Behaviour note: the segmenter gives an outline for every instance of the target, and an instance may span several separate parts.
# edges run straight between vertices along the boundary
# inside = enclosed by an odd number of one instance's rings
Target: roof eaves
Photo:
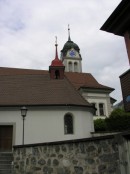
[[[111,92],[115,90],[114,88],[106,87],[105,86],[101,87],[92,87],[84,86],[80,86],[79,89],[83,89],[96,90],[101,90],[99,91],[104,90]]]
[[[12,107],[20,107],[24,106],[29,107],[52,107],[50,106],[54,107],[52,106],[56,107],[59,106],[57,107],[62,106],[60,107],[64,106],[79,107],[89,108],[93,108],[94,107],[90,104],[87,105],[87,102],[86,105],[74,104],[16,104],[12,105],[11,103],[11,105],[7,104],[6,106],[6,104],[2,105],[0,105],[0,109],[2,106],[3,108]]]
[[[126,0],[122,0],[121,2],[109,17],[107,20],[100,29],[104,31],[105,31],[116,34],[116,35],[123,36],[126,31],[130,26],[130,17],[129,13],[130,9],[130,1]]]

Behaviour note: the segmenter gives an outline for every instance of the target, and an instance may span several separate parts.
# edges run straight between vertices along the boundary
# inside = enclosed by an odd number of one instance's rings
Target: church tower
[[[70,35],[70,29],[68,26],[68,40],[65,44],[62,50],[61,51],[61,59],[63,63],[65,66],[65,71],[68,72],[82,72],[82,59],[80,54],[80,50],[77,44],[76,44],[71,40]]]
[[[57,40],[57,36],[56,38],[56,42],[55,46],[56,48],[55,55],[55,59],[52,61],[50,66],[49,67],[50,78],[53,79],[63,79],[64,77],[64,71],[65,67],[62,62],[63,61],[59,60],[58,56],[57,45],[58,47]]]

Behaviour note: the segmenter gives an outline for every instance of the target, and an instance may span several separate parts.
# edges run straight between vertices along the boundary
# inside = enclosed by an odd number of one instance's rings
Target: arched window
[[[78,63],[76,62],[74,62],[74,72],[78,72]]]
[[[69,71],[70,72],[72,72],[72,62],[70,62],[68,63]]]
[[[66,114],[64,117],[64,130],[65,134],[73,134],[73,116],[70,114]]]

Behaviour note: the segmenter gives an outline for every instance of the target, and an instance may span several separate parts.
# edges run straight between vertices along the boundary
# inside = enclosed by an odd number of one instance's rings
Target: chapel
[[[110,97],[110,93],[115,89],[101,84],[93,77],[91,73],[86,73],[82,72],[82,59],[79,46],[72,41],[69,34],[67,42],[65,43],[61,52],[61,57],[58,56],[58,45],[56,39],[55,50],[55,56],[50,63],[47,70],[22,69],[14,68],[0,67],[0,151],[12,151],[12,147],[15,145],[24,145],[45,143],[49,142],[66,141],[92,137],[92,133],[94,132],[93,118],[103,118],[108,117],[112,109],[112,105],[115,100]],[[23,114],[21,108],[27,111],[26,114]]]

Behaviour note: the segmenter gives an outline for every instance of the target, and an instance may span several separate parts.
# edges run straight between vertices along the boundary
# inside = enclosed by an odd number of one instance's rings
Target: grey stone
[[[67,151],[66,147],[64,145],[60,146],[62,147],[62,151],[65,152]]]
[[[19,169],[19,165],[14,165],[14,168]]]
[[[73,164],[76,165],[78,164],[78,160],[73,160]]]
[[[98,154],[100,154],[102,150],[101,151],[101,147],[98,147]]]
[[[46,153],[47,151],[47,146],[44,146],[43,148],[43,152]]]
[[[64,168],[57,168],[57,174],[65,174],[65,172]]]
[[[116,172],[117,165],[113,165],[113,164],[109,166],[108,169],[108,173],[111,174]]]
[[[49,166],[51,166],[51,159],[48,159],[47,164]]]
[[[90,158],[85,160],[87,161],[86,162],[91,165],[92,164],[96,163],[95,162],[94,159]]]
[[[56,153],[58,153],[60,151],[60,147],[57,145],[55,148]]]
[[[76,166],[74,167],[75,173],[76,174],[83,174],[83,168],[78,166]]]
[[[56,159],[54,159],[53,162],[53,166],[58,166],[59,165],[59,161]]]
[[[42,157],[38,162],[38,164],[43,165],[47,164],[46,163],[46,162]]]
[[[40,155],[39,152],[38,148],[36,147],[35,147],[31,150],[33,151],[33,155],[38,156]]]
[[[20,156],[16,157],[16,160],[19,161],[20,160]]]
[[[59,154],[58,157],[60,159],[64,158],[63,157],[63,154]]]
[[[31,163],[32,165],[36,165],[36,158],[34,157],[31,158]]]
[[[95,146],[89,146],[87,150],[88,152],[92,152],[96,150]]]
[[[41,170],[41,168],[36,166],[35,165],[32,169],[34,170],[32,171],[37,171]]]
[[[52,174],[53,172],[53,168],[51,168],[47,166],[46,165],[43,169],[43,173],[46,174]]]
[[[73,144],[69,144],[68,147],[69,151],[72,151],[73,149]]]
[[[99,155],[99,159],[103,162],[107,162],[107,163],[112,161],[116,161],[118,158],[118,154],[116,153],[112,154],[104,154],[100,156]]]
[[[105,173],[106,169],[106,165],[99,165],[98,170],[98,172],[102,174]]]
[[[29,165],[29,159],[27,157],[26,161],[26,165]]]
[[[56,157],[56,154],[51,154],[50,157]]]
[[[74,142],[66,144],[50,145],[46,145],[34,147],[24,147],[24,151],[22,148],[18,148],[16,147],[14,151],[14,173],[17,174],[22,174],[24,170],[24,163],[26,170],[27,174],[116,174],[116,173],[120,174],[119,169],[119,153],[117,147],[114,143],[113,139],[109,139],[100,140],[102,139],[99,140],[87,141],[77,143]],[[23,151],[27,152],[24,157],[23,152]],[[34,152],[31,155],[30,152]],[[67,160],[69,161],[64,161]],[[68,165],[63,165],[66,164]]]
[[[24,165],[24,161],[20,161],[20,165],[23,166]]]
[[[80,143],[79,147],[81,152],[81,153],[85,153],[85,148],[83,143]]]

